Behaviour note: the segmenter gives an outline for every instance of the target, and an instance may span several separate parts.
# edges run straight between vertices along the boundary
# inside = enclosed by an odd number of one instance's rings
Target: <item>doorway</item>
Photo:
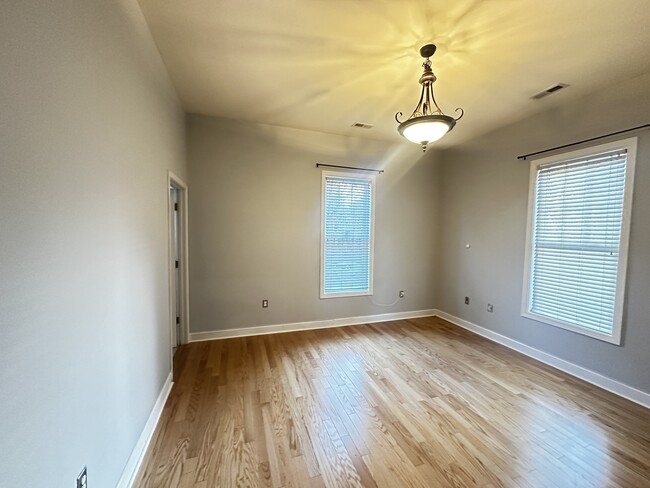
[[[189,332],[188,256],[187,207],[188,198],[187,193],[188,187],[181,179],[171,172],[168,172],[168,223],[169,235],[168,239],[169,257],[169,302],[171,358],[172,366],[174,355],[180,346],[188,342]]]

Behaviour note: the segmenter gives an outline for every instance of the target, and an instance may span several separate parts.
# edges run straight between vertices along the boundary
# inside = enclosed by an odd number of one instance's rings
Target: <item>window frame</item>
[[[621,344],[622,328],[630,229],[636,160],[637,138],[635,137],[603,144],[595,145],[572,151],[560,153],[531,161],[530,167],[527,221],[521,316],[533,320],[617,345]],[[531,285],[531,279],[533,226],[535,218],[535,205],[537,194],[537,174],[540,167],[575,159],[621,149],[625,149],[627,153],[625,185],[620,238],[619,256],[617,267],[616,287],[614,307],[614,318],[611,336],[607,334],[593,331],[570,323],[550,318],[530,311],[529,304]]]
[[[376,175],[372,174],[360,173],[352,171],[347,172],[323,170],[321,176],[321,224],[320,247],[320,299],[341,298],[350,297],[373,296],[374,269],[374,253],[376,205]],[[369,270],[369,291],[357,292],[324,293],[325,261],[325,200],[326,178],[330,176],[368,180],[371,185],[371,218]]]

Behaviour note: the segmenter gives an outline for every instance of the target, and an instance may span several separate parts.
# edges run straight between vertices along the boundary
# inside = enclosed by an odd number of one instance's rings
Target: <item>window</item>
[[[620,345],[623,300],[636,145],[636,139],[629,139],[535,161],[531,165],[531,184],[522,315],[526,317]]]
[[[321,283],[320,298],[327,298],[372,295],[374,223],[374,204],[375,182],[374,176],[340,173],[324,171],[322,177]]]

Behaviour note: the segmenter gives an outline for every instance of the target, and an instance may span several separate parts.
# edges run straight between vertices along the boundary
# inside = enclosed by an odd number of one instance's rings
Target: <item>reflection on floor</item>
[[[552,487],[650,487],[650,411],[452,325],[437,317],[356,326],[196,343],[181,348],[177,355],[177,378],[135,486],[193,488],[251,486],[290,487]]]

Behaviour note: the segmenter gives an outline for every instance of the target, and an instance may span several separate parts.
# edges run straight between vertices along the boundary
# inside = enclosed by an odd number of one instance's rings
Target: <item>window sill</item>
[[[320,293],[320,299],[341,298],[353,297],[368,296],[372,296],[374,292],[370,291],[365,292],[342,293],[332,293],[328,294]]]
[[[621,325],[615,325],[612,335],[609,335],[588,330],[587,329],[540,315],[538,315],[528,311],[521,312],[522,317],[559,328],[606,342],[619,346],[621,345],[620,335]]]

